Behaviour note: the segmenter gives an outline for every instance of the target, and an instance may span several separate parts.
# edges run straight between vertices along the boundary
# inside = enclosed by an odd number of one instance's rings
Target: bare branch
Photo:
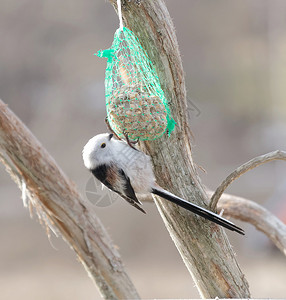
[[[61,234],[63,238],[74,250],[90,276],[97,285],[103,297],[107,299],[139,299],[136,290],[125,271],[119,254],[114,247],[110,238],[92,209],[81,198],[73,182],[69,180],[49,154],[25,126],[8,108],[0,99],[0,158],[13,179],[22,191],[23,197],[30,200],[29,206],[33,206],[42,222],[50,226],[55,231]]]
[[[224,216],[232,217],[239,220],[249,223],[256,227],[256,229],[264,233],[277,247],[286,256],[286,225],[281,221],[274,215],[266,209],[260,205],[250,200],[240,197],[228,194],[223,194],[220,199],[218,206],[218,210],[224,209]],[[209,190],[208,195],[210,196],[214,193]]]
[[[156,70],[169,105],[173,117],[177,124],[170,137],[164,136],[157,140],[140,143],[140,148],[149,153],[152,158],[156,180],[158,184],[173,193],[201,206],[206,206],[208,199],[192,159],[190,136],[190,129],[187,122],[187,104],[184,73],[174,26],[171,18],[163,0],[146,0],[142,1],[122,1],[122,13],[125,26],[132,30],[139,39],[141,44],[146,51]],[[220,227],[194,215],[172,203],[168,203],[159,197],[155,197],[155,202],[166,227],[197,287],[201,297],[208,298],[218,297],[223,298],[248,298],[250,295],[247,281],[241,271],[236,260],[233,250],[224,232]],[[110,0],[113,5],[117,9],[116,0]]]
[[[220,185],[216,190],[212,197],[211,198],[210,205],[210,209],[214,211],[221,196],[229,185],[236,179],[248,171],[265,163],[275,160],[285,160],[286,162],[286,152],[284,151],[277,150],[254,158],[240,166],[229,175],[227,177]]]

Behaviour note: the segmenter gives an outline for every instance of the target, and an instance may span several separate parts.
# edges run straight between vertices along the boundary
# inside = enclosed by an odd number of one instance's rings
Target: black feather
[[[231,222],[210,211],[192,203],[188,202],[187,201],[168,192],[160,189],[153,188],[152,193],[157,195],[178,205],[186,209],[211,221],[228,229],[236,232],[243,235],[245,234],[243,229],[242,229]]]
[[[137,198],[129,178],[122,169],[118,168],[114,165],[109,165],[103,164],[90,171],[94,174],[93,175],[107,187],[111,190],[117,193],[130,204],[139,210],[144,213],[146,213],[139,205],[141,204],[139,200]],[[123,191],[123,193],[120,191],[116,189],[116,181],[122,182],[123,181],[124,182],[124,186],[122,187]]]

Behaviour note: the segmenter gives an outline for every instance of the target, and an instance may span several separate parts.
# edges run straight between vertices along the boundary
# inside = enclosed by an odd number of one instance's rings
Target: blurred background
[[[201,173],[202,180],[210,189],[215,189],[232,170],[253,157],[277,149],[285,150],[286,136],[286,0],[250,0],[232,1],[186,0],[174,1],[168,0],[167,5],[174,22],[182,56],[188,93],[190,125],[195,138],[193,142],[193,155],[196,163],[206,169],[207,173]],[[118,26],[118,19],[111,5],[103,0],[71,0],[67,1],[49,0],[0,0],[0,97],[25,123],[84,194],[91,175],[83,167],[81,155],[82,148],[89,138],[98,133],[105,132],[104,76],[106,61],[93,55],[98,49],[106,49],[111,45],[114,33]],[[99,294],[73,252],[60,238],[52,237],[50,241],[36,218],[31,219],[28,210],[23,207],[20,192],[0,165],[0,286],[2,299],[100,299]],[[141,214],[118,198],[113,204],[106,207],[94,204],[94,211],[100,218],[118,247],[132,280],[143,298],[186,298],[199,297],[197,290],[168,234],[154,204],[145,204],[148,215]],[[253,297],[260,298],[276,297],[284,298],[286,294],[286,259],[264,236],[249,225],[240,223],[246,231],[246,237],[235,236],[228,232],[242,270],[248,279]],[[229,188],[228,192],[252,199],[262,204],[286,222],[286,165],[282,162],[274,162],[260,167],[244,175]]]

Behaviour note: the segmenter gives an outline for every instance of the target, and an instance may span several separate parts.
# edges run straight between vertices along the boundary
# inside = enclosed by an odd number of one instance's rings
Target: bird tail
[[[211,221],[228,229],[236,232],[240,234],[245,235],[244,230],[237,226],[233,223],[208,210],[189,202],[161,188],[152,188],[152,193],[157,195],[178,205],[186,209]]]

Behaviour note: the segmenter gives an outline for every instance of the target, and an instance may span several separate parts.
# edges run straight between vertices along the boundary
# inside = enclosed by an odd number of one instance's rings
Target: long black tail
[[[208,210],[187,201],[181,198],[176,196],[169,192],[162,189],[154,188],[153,187],[152,192],[152,193],[157,195],[178,205],[188,210],[209,220],[228,229],[236,232],[240,234],[244,235],[244,230],[237,226],[231,222]]]

